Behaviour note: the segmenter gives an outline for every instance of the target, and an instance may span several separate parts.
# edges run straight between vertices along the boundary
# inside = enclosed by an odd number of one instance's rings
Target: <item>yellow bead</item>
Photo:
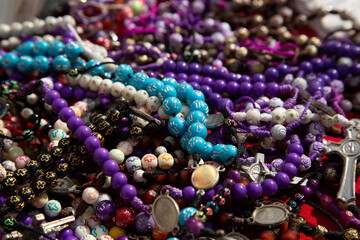
[[[324,226],[318,225],[316,226],[315,227],[315,233],[313,235],[314,239],[321,240],[325,239],[324,236],[324,234],[328,231]]]
[[[75,106],[71,106],[70,108],[75,112],[75,116],[80,117],[81,117],[81,111],[79,107]]]
[[[343,235],[343,239],[346,240],[356,240],[360,238],[360,234],[359,233],[356,229],[351,228],[347,228],[349,229],[346,229]]]
[[[109,232],[109,234],[112,238],[117,239],[118,237],[126,234],[125,230],[119,227],[115,226],[111,228]]]

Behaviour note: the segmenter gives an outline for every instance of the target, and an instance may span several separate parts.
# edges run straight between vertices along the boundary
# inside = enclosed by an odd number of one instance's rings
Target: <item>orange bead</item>
[[[275,240],[275,234],[274,232],[269,230],[270,231],[265,231],[260,234],[260,237],[264,240]]]
[[[299,240],[299,235],[296,231],[289,229],[291,230],[288,230],[282,233],[281,236],[281,240]]]
[[[155,240],[163,240],[167,239],[168,235],[168,233],[161,231],[158,227],[154,227],[152,231],[152,235]]]

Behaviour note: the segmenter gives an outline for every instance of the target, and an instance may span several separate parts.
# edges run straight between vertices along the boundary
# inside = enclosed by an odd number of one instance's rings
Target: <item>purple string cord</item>
[[[151,211],[151,207],[147,205],[144,204],[141,199],[136,196],[135,196],[131,202],[131,205],[136,209],[141,211],[145,213],[149,213]]]
[[[170,194],[170,196],[176,199],[178,199],[182,198],[182,190],[179,189],[171,186],[169,185],[167,185],[166,184],[165,189],[169,190]]]

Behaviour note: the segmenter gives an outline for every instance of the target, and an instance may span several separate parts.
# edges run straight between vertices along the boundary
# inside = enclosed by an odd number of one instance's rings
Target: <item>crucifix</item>
[[[345,203],[349,203],[355,200],[355,184],[356,180],[355,177],[356,173],[357,161],[360,156],[360,119],[351,119],[352,125],[346,129],[346,137],[341,141],[337,143],[336,142],[328,141],[325,147],[327,154],[332,153],[336,153],[342,157],[344,161],[342,175],[340,183],[340,187],[337,195],[337,199]]]
[[[256,159],[254,163],[249,166],[243,166],[242,169],[249,177],[253,182],[257,182],[260,183],[264,181],[267,176],[273,176],[276,174],[269,170],[265,164],[265,155],[261,153],[256,153],[255,158]]]

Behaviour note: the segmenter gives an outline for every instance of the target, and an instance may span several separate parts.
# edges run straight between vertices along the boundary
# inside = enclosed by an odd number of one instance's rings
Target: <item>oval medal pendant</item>
[[[264,205],[258,208],[256,208],[252,215],[252,217],[250,217],[250,221],[258,225],[263,226],[273,226],[281,224],[287,220],[289,212],[283,205],[279,205],[272,204],[268,205]]]
[[[175,200],[166,193],[166,194],[158,196],[155,200],[152,206],[152,213],[151,213],[154,221],[161,231],[168,233],[174,230],[178,225],[179,216],[180,212],[178,205]]]
[[[207,190],[212,188],[215,187],[219,180],[219,175],[218,171],[216,167],[212,165],[201,165],[193,172],[191,177],[191,181],[194,187],[201,190]]]
[[[224,116],[221,114],[211,114],[206,117],[206,122],[205,126],[209,129],[211,129],[222,126],[224,124],[225,120]]]
[[[244,235],[236,232],[231,232],[224,237],[226,238],[238,240],[251,240]]]

